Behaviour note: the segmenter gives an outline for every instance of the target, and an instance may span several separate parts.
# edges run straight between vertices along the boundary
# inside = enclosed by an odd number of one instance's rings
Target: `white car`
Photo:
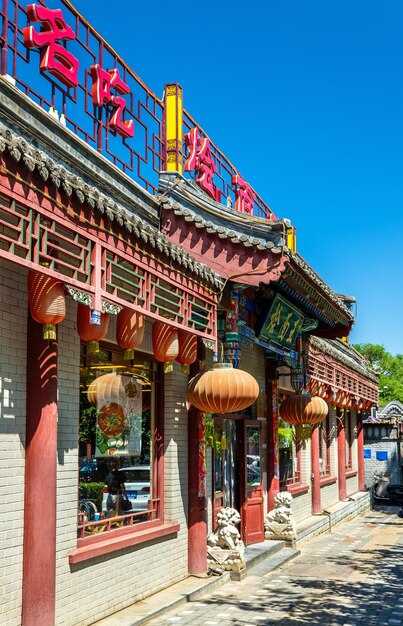
[[[127,513],[143,511],[147,511],[148,507],[148,502],[150,498],[150,466],[131,466],[121,468],[117,471],[124,473],[126,478],[125,485],[127,496],[130,501],[132,506],[131,510],[125,512]],[[103,492],[102,509],[103,514],[107,512],[107,505],[108,489],[106,485]]]

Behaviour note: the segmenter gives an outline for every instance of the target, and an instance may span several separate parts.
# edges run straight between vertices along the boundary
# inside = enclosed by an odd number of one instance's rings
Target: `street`
[[[301,624],[351,626],[362,624],[369,626],[398,626],[403,624],[402,558],[403,554],[403,520],[396,515],[398,509],[383,511],[370,511],[364,516],[337,526],[332,533],[318,536],[301,546],[301,554],[278,570],[269,574],[265,574],[265,562],[258,564],[242,582],[229,582],[222,586],[213,594],[204,597],[202,601],[191,602],[148,622],[148,626],[166,626],[170,624],[202,626],[249,626],[277,624],[284,626]]]

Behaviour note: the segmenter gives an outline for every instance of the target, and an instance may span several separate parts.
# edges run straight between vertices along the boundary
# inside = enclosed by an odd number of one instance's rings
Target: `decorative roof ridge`
[[[189,222],[193,222],[196,228],[204,229],[210,234],[216,234],[222,239],[229,239],[236,243],[240,243],[247,247],[254,247],[260,250],[269,249],[276,253],[281,252],[283,247],[284,230],[289,221],[284,220],[268,220],[241,213],[216,201],[209,197],[191,180],[176,172],[160,172],[160,178],[159,189],[160,193],[159,200],[163,210],[172,210]],[[197,213],[197,207],[201,209]]]
[[[178,264],[219,288],[223,286],[223,280],[212,270],[206,265],[193,258],[189,253],[167,239],[162,233],[109,196],[103,193],[96,187],[86,182],[79,176],[73,173],[44,151],[37,148],[22,136],[17,134],[0,122],[0,153],[7,151],[16,162],[22,161],[31,173],[36,171],[45,182],[50,181],[58,188],[62,189],[68,197],[75,196],[81,204],[88,203],[91,207],[107,217],[111,222],[115,221],[121,227],[125,228],[130,234],[157,249]]]
[[[221,239],[228,239],[235,244],[240,244],[248,248],[253,247],[259,250],[269,250],[274,253],[278,254],[282,251],[281,247],[277,245],[272,241],[267,241],[258,237],[249,236],[232,228],[227,228],[216,223],[212,220],[207,220],[189,209],[181,206],[179,202],[165,199],[161,204],[163,210],[173,210],[175,214],[184,218],[186,222],[193,222],[196,228],[205,230],[210,234],[215,234]]]
[[[290,257],[291,259],[295,261],[298,266],[320,287],[335,304],[347,314],[348,318],[352,321],[354,318],[350,310],[336,293],[331,288],[312,268],[299,253],[293,252],[286,248],[286,252]]]
[[[327,339],[318,337],[311,335],[309,338],[309,345],[312,346],[319,351],[332,357],[344,365],[357,372],[374,382],[378,384],[379,378],[375,371],[370,367],[368,365],[362,356],[350,345],[340,339]]]

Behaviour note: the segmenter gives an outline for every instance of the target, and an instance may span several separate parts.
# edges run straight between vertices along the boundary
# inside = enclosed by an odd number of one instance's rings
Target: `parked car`
[[[125,483],[126,492],[132,506],[131,510],[127,511],[129,513],[132,511],[136,512],[141,511],[146,511],[148,507],[148,502],[150,498],[150,466],[132,466],[120,468],[118,471],[124,473],[126,477]],[[104,490],[102,504],[102,512],[106,514],[107,506],[108,489],[105,485]]]

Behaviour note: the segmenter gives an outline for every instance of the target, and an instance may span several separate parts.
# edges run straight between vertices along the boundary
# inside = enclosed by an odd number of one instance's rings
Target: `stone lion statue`
[[[230,507],[227,507],[220,510],[217,515],[217,528],[208,538],[207,542],[210,547],[221,548],[226,550],[244,551],[244,545],[237,527],[241,520],[239,512],[235,509]]]
[[[289,492],[279,492],[274,499],[275,508],[267,514],[265,521],[265,539],[276,539],[280,540],[293,541],[297,538],[295,522],[293,518],[291,506],[293,498]]]

